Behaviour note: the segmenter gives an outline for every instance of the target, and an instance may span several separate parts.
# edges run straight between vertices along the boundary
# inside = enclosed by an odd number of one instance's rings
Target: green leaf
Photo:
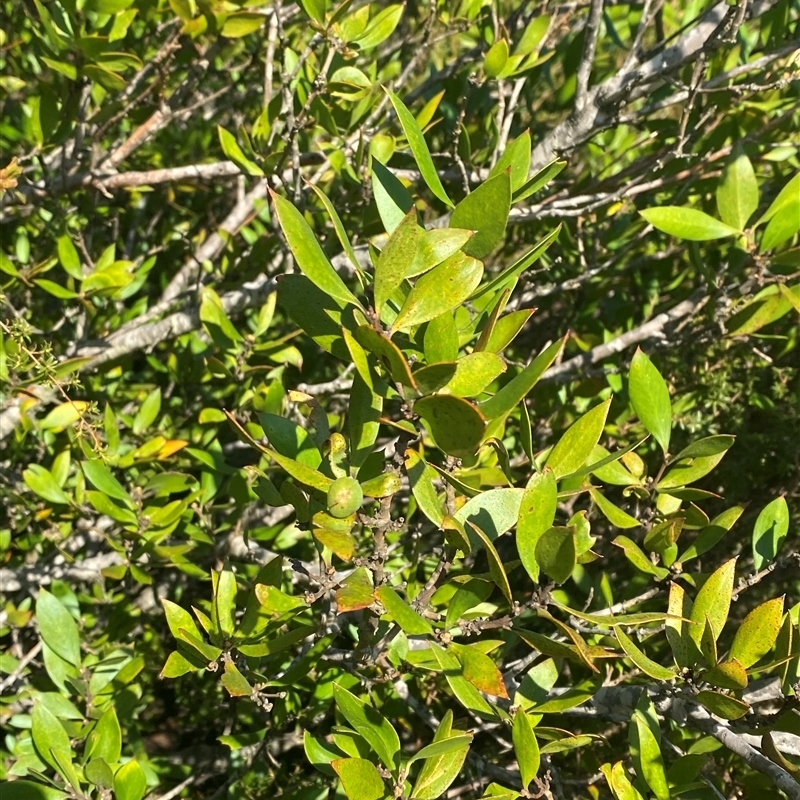
[[[648,432],[652,434],[661,447],[665,455],[668,453],[672,422],[672,407],[667,385],[659,372],[645,353],[637,348],[629,372],[629,391],[631,402],[636,413]]]
[[[414,207],[413,198],[400,180],[378,160],[373,158],[371,164],[371,177],[373,193],[381,220],[387,233],[391,234]]]
[[[232,661],[225,662],[224,672],[221,678],[221,682],[231,697],[250,697],[254,689]]]
[[[456,362],[443,362],[430,364],[419,369],[413,373],[418,392],[423,395],[431,394],[440,390],[452,379],[456,372]]]
[[[536,553],[537,544],[544,533],[551,528],[557,509],[557,484],[553,470],[547,466],[543,472],[533,474],[525,488],[520,505],[516,537],[517,547],[523,567],[535,583],[539,580],[540,567]]]
[[[433,758],[453,753],[462,749],[470,746],[473,736],[469,733],[459,735],[455,735],[449,738],[439,741],[435,741],[421,749],[408,760],[407,764],[409,765],[417,761]]]
[[[116,764],[120,760],[122,740],[122,733],[114,706],[110,705],[104,712],[97,722],[87,738],[85,756],[92,758],[101,758],[108,764]]]
[[[368,325],[360,325],[354,333],[356,341],[368,351],[381,358],[391,374],[392,380],[415,390],[416,384],[407,361],[400,349],[391,340]]]
[[[354,611],[369,607],[374,601],[374,588],[372,583],[371,574],[365,567],[359,567],[352,572],[341,584],[335,595],[339,612]]]
[[[269,448],[264,448],[264,452],[278,464],[291,476],[300,483],[323,492],[327,492],[333,482],[333,479],[316,470],[300,462],[286,457]]]
[[[717,208],[723,222],[738,230],[744,230],[748,221],[759,205],[759,192],[756,177],[751,162],[739,145],[733,151],[723,171],[716,193]]]
[[[664,206],[639,211],[646,221],[658,229],[670,235],[680,238],[693,241],[706,241],[740,235],[741,231],[722,222],[701,211],[692,208],[673,206]]]
[[[556,444],[547,459],[547,466],[552,469],[557,480],[577,471],[585,464],[598,442],[604,428],[611,400],[610,398],[579,418],[562,436]]]
[[[504,172],[488,180],[464,198],[456,207],[452,214],[451,223],[452,227],[474,230],[475,234],[464,246],[464,253],[478,259],[484,259],[504,238],[511,202],[511,178],[509,172]]]
[[[665,667],[652,660],[644,654],[619,626],[614,628],[614,633],[622,648],[633,663],[647,675],[659,681],[667,681],[676,677],[674,670]]]
[[[729,319],[727,336],[741,336],[751,334],[772,323],[784,316],[792,310],[792,305],[787,298],[776,286],[772,286],[762,294],[747,304]],[[800,205],[797,210],[800,212]]]
[[[696,539],[678,559],[683,562],[701,555],[713,548],[732,527],[744,511],[744,506],[734,506],[722,512],[709,522],[709,524],[701,529]]]
[[[501,698],[508,699],[508,694],[504,683],[502,674],[493,660],[481,650],[477,644],[463,645],[452,643],[449,648],[458,658],[463,668],[463,677],[480,691]]]
[[[423,347],[426,361],[430,364],[442,362],[453,362],[458,358],[459,342],[458,331],[452,313],[449,311],[428,321],[425,331]]]
[[[513,198],[513,203],[518,203],[526,199],[538,191],[546,185],[562,171],[567,166],[567,162],[555,160],[541,169],[536,173],[526,182],[515,191]]]
[[[392,330],[408,331],[412,327],[431,320],[458,307],[469,297],[480,282],[483,275],[483,264],[476,259],[459,252],[419,278],[410,292],[392,326]]]
[[[664,476],[655,487],[660,491],[686,486],[699,480],[711,472],[724,457],[725,451],[710,456],[682,459],[669,468]]]
[[[795,204],[800,196],[800,171],[786,183],[763,215],[759,219],[755,225],[760,225],[772,219],[782,210],[791,205]]]
[[[487,599],[493,590],[492,584],[485,580],[472,578],[458,588],[447,606],[445,625],[445,629],[449,630],[455,626],[465,613]]]
[[[463,667],[454,653],[443,648],[431,641],[430,646],[431,652],[440,669],[444,671],[445,679],[456,698],[465,708],[482,717],[492,719],[496,718],[493,708],[475,687],[463,675]]]
[[[159,675],[160,678],[175,678],[197,669],[205,669],[206,665],[205,661],[201,662],[199,665],[193,662],[183,654],[177,651],[172,651],[168,657],[166,662]]]
[[[482,530],[492,541],[513,527],[519,518],[523,489],[517,488],[503,488],[484,491],[472,498],[459,509],[453,517],[466,526],[468,522],[472,522]],[[477,538],[473,544],[479,544]]]
[[[51,503],[68,505],[71,501],[70,497],[62,490],[51,473],[45,468],[36,464],[31,464],[27,469],[23,471],[23,479],[26,485],[36,494]]]
[[[79,667],[81,663],[80,646],[80,636],[77,624],[71,614],[57,598],[45,589],[40,588],[36,602],[36,618],[41,636],[45,644],[61,658],[75,667]]]
[[[447,750],[425,757],[425,762],[416,780],[410,797],[414,800],[435,800],[443,795],[459,774],[469,751],[469,742],[463,742],[465,735],[472,739],[472,734],[466,734],[452,729],[453,711],[447,710],[442,719],[430,745],[425,750],[448,745],[449,741],[456,740],[462,742],[456,750]],[[419,758],[419,753],[414,759]]]
[[[759,249],[762,252],[772,249],[782,244],[800,230],[800,192],[798,192],[793,201],[783,204],[769,222],[762,238]]]
[[[550,528],[542,534],[536,545],[535,554],[536,561],[543,572],[557,584],[565,583],[571,575],[576,565],[577,561],[575,542],[575,531],[573,527],[561,527],[557,526]]]
[[[77,249],[69,236],[66,234],[57,238],[57,250],[59,261],[64,270],[72,277],[79,281],[84,278],[80,258]]]
[[[730,651],[730,658],[738,661],[745,669],[752,666],[771,650],[777,639],[783,617],[784,597],[782,596],[768,601],[758,606],[749,613],[737,629]]]
[[[619,535],[613,540],[613,544],[623,549],[627,558],[635,567],[643,572],[653,575],[658,579],[663,580],[669,574],[669,570],[655,565],[650,560],[637,544],[629,538],[623,535]]]
[[[230,320],[219,296],[210,286],[203,286],[201,290],[201,299],[199,317],[211,337],[221,349],[228,349],[232,343],[242,342],[242,337]],[[138,434],[143,430],[142,423],[137,422]],[[148,425],[154,420],[150,418]]]
[[[350,692],[337,683],[333,684],[333,694],[337,707],[348,722],[367,742],[383,763],[395,775],[399,767],[400,749],[400,743],[397,733],[388,720],[371,706],[363,702]]]
[[[387,7],[373,17],[362,34],[352,41],[363,50],[369,49],[382,43],[393,33],[401,18],[404,8],[404,4],[395,4]]]
[[[121,484],[113,475],[108,467],[101,460],[81,461],[81,467],[88,480],[99,490],[108,496],[122,501],[127,507],[133,510],[135,505],[131,497]]]
[[[415,118],[399,98],[389,90],[385,90],[395,110],[423,179],[434,195],[450,208],[454,206],[448,197],[440,180],[421,130]]]
[[[76,292],[68,289],[53,281],[46,279],[35,279],[33,282],[42,289],[55,297],[59,299],[73,299],[81,296]]]
[[[359,273],[361,272],[361,266],[360,264],[338,213],[328,197],[316,184],[310,183],[308,184],[317,195],[322,203],[331,220],[338,239],[344,251],[355,270]]]
[[[690,623],[686,621],[690,618],[691,610],[691,602],[682,586],[677,583],[671,583],[667,610],[669,616],[665,623],[665,633],[676,663],[681,670],[693,665],[695,652],[689,632]]]
[[[217,627],[226,637],[230,637],[234,630],[234,616],[236,608],[237,582],[234,573],[229,569],[225,569],[213,575],[214,594],[213,603],[213,617]]]
[[[476,346],[476,350],[483,350],[494,353],[502,353],[506,348],[516,337],[524,327],[534,312],[534,309],[524,309],[512,312],[498,319],[491,329],[482,346]]]
[[[374,288],[375,308],[376,312],[379,316],[384,305],[404,280],[408,267],[415,259],[419,245],[421,231],[417,223],[416,209],[412,209],[392,233],[381,253],[375,266]]]
[[[508,167],[511,171],[511,188],[514,193],[526,182],[530,166],[531,156],[531,138],[529,129],[525,131],[509,144],[502,155],[491,169],[488,178],[490,179],[504,172]]]
[[[31,734],[35,748],[40,758],[59,772],[61,768],[55,754],[60,754],[66,761],[71,762],[72,754],[69,736],[59,720],[39,701],[35,701],[31,714]]]
[[[512,728],[512,739],[522,782],[523,789],[527,790],[538,773],[541,758],[538,743],[530,719],[524,709],[518,708],[514,717]]]
[[[489,48],[484,57],[484,69],[488,78],[497,78],[502,71],[508,61],[509,51],[508,42],[504,39],[499,39]]]
[[[349,434],[350,454],[350,463],[353,468],[358,468],[363,465],[371,453],[380,429],[380,420],[383,403],[383,398],[369,387],[357,373],[354,377],[349,399],[347,422]]]
[[[359,302],[347,287],[327,259],[311,229],[302,215],[291,202],[277,194],[271,193],[276,215],[290,249],[304,275],[323,292],[336,300],[360,306]]]
[[[425,231],[420,230],[421,235],[418,244],[418,248],[414,260],[407,266],[406,277],[411,278],[426,272],[459,252],[474,235],[473,231],[450,227]]]
[[[217,130],[220,145],[225,155],[245,172],[250,175],[264,177],[264,172],[260,167],[246,156],[233,135],[223,127],[218,125]],[[226,21],[221,31],[222,35],[231,38],[248,34],[263,25],[264,20],[262,15],[246,14],[232,14]],[[241,34],[235,31],[254,25],[255,26]]]
[[[391,586],[384,585],[375,592],[376,598],[381,602],[390,618],[407,634],[416,635],[433,634],[433,626],[405,602]]]
[[[414,404],[413,409],[424,421],[437,446],[446,453],[459,457],[466,457],[474,454],[483,436],[485,428],[485,419],[477,407],[465,399],[451,395],[431,395],[419,399]]]
[[[325,15],[327,4],[327,0],[300,0],[300,4],[308,17],[320,25],[324,25],[325,19]]]
[[[66,793],[41,783],[18,779],[13,781],[7,781],[4,783],[3,796],[3,800],[63,800],[69,796]]]
[[[660,745],[660,736],[654,732],[653,727],[657,729],[657,723],[650,720],[639,708],[634,712],[629,730],[631,753],[637,770],[658,800],[669,800],[670,796]]]
[[[790,519],[788,505],[784,496],[780,496],[768,504],[760,513],[755,523],[752,536],[752,545],[755,571],[759,571],[770,564],[776,557],[788,532]]]
[[[606,498],[604,494],[597,489],[591,488],[589,493],[593,501],[608,520],[617,528],[628,529],[639,527],[642,523],[637,519],[623,510]]]
[[[516,376],[504,386],[492,397],[479,405],[481,411],[488,421],[506,417],[509,413],[521,403],[544,373],[558,357],[566,341],[566,336],[550,345]]]
[[[645,800],[639,792],[633,785],[627,775],[625,769],[623,762],[621,761],[615,763],[612,768],[609,764],[602,764],[601,769],[616,800]]]
[[[692,443],[679,452],[672,460],[674,462],[682,459],[713,456],[727,451],[733,444],[736,437],[729,435],[713,435],[696,441]]]
[[[728,617],[732,594],[736,562],[735,557],[724,564],[709,576],[699,591],[693,605],[690,621],[697,623],[689,627],[690,636],[698,647],[700,647],[706,616],[711,626],[715,640],[717,640]]]
[[[710,690],[702,690],[696,694],[696,700],[714,714],[728,720],[736,720],[746,715],[751,708],[748,704],[732,696]]]
[[[161,602],[165,612],[167,623],[174,638],[180,641],[188,641],[181,633],[181,631],[186,631],[197,639],[203,638],[192,616],[184,609],[173,602],[163,598]]]
[[[146,789],[146,777],[143,770],[136,760],[130,760],[117,771],[114,777],[114,791],[116,800],[141,800],[145,793]]]
[[[386,796],[386,787],[376,767],[370,761],[359,758],[340,758],[330,762],[331,766],[339,777],[348,800],[383,800]]]
[[[474,523],[468,519],[468,523],[483,545],[486,551],[489,564],[489,571],[493,581],[498,586],[510,605],[513,605],[513,599],[509,582],[502,559],[493,544],[491,539]]]
[[[443,389],[444,392],[460,397],[475,397],[482,393],[499,375],[506,371],[506,364],[500,356],[493,352],[474,352],[460,358],[456,363],[455,373]]]
[[[721,661],[712,668],[704,671],[699,676],[702,680],[720,688],[736,690],[744,689],[748,683],[748,677],[744,666],[734,658],[726,661]]]
[[[414,449],[406,449],[405,454],[405,466],[412,492],[419,508],[426,517],[437,526],[441,524],[444,517],[444,513],[433,482],[438,478],[436,473]]]

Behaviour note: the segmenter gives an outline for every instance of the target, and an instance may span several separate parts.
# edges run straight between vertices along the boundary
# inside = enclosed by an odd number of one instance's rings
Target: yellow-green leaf
[[[749,613],[738,628],[731,646],[730,658],[735,659],[745,668],[751,667],[770,651],[776,642],[782,621],[784,602],[784,595],[766,602],[758,606]]]

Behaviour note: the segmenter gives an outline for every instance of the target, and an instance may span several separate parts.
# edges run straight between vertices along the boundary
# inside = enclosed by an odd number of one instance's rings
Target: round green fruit
[[[328,490],[327,499],[327,510],[330,515],[340,519],[348,517],[361,507],[363,500],[363,491],[358,482],[352,477],[345,476],[335,479]]]

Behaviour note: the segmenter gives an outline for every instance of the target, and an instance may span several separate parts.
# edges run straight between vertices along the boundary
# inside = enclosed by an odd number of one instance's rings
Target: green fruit
[[[329,514],[336,518],[345,518],[352,514],[361,507],[363,500],[363,492],[361,486],[354,478],[346,476],[335,479],[328,490],[327,499],[327,509]]]

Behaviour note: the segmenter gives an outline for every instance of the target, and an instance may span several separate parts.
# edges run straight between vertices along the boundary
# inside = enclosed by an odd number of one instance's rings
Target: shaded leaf
[[[476,234],[464,245],[464,253],[477,259],[482,259],[489,255],[504,237],[511,201],[511,178],[508,171],[489,179],[468,195],[456,206],[450,222],[453,227],[474,230]]]

